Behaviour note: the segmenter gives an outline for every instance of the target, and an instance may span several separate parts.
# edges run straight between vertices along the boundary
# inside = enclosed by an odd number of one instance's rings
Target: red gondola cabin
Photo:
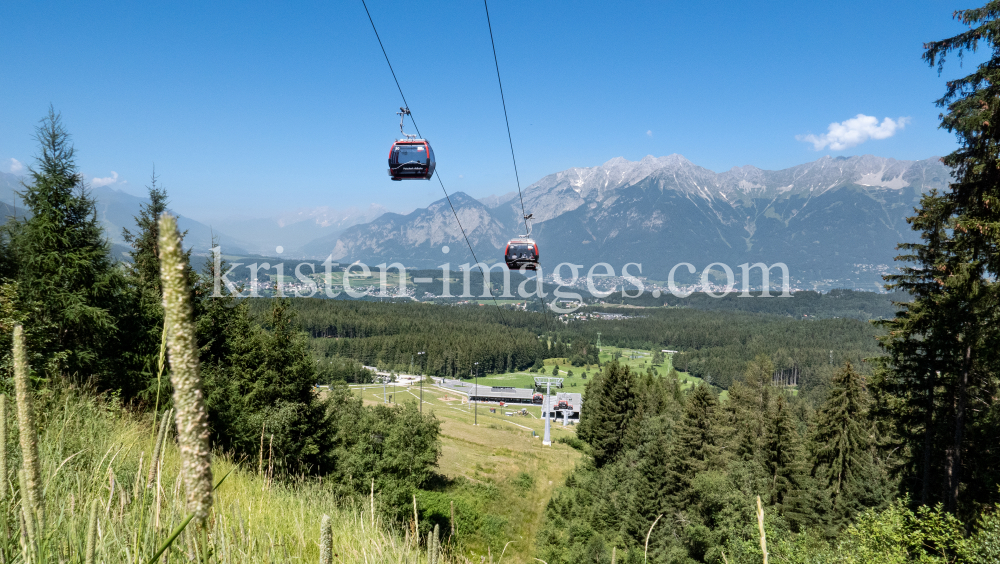
[[[430,180],[434,174],[436,163],[433,151],[428,141],[421,139],[406,139],[395,141],[391,147],[388,162],[389,166],[388,173],[393,181],[415,179],[423,179]]]
[[[518,270],[523,266],[528,270],[537,270],[539,262],[539,253],[537,244],[533,239],[523,238],[509,241],[505,251],[505,261],[509,270]]]

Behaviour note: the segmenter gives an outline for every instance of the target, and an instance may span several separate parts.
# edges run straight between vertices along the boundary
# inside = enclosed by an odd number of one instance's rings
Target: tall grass
[[[148,562],[169,536],[187,516],[179,450],[172,434],[167,435],[153,484],[146,488],[146,474],[157,434],[150,417],[131,413],[114,401],[67,388],[45,391],[36,401],[36,413],[40,427],[38,444],[46,520],[40,550],[34,557],[22,548],[20,493],[16,477],[7,476],[14,483],[13,494],[0,501],[0,556],[5,563],[28,562]],[[223,563],[320,562],[320,528],[323,515],[329,515],[332,562],[395,564],[427,561],[427,549],[405,540],[405,531],[377,514],[372,517],[368,500],[337,497],[320,479],[266,482],[268,478],[222,454],[212,458],[214,474],[227,477],[217,490],[207,521],[210,561]],[[160,558],[159,562],[203,561],[195,527],[184,530]],[[11,470],[20,466],[19,451],[7,448]],[[12,428],[6,445],[16,444],[17,428]],[[91,521],[92,510],[96,510],[96,519]]]

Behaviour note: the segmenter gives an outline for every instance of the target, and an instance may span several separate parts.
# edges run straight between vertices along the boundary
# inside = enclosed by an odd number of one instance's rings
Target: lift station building
[[[549,396],[543,401],[541,418],[545,418],[550,413],[553,420],[557,421],[563,419],[565,411],[568,421],[579,422],[580,415],[582,408],[582,394],[576,393],[568,393],[560,392],[554,395]]]

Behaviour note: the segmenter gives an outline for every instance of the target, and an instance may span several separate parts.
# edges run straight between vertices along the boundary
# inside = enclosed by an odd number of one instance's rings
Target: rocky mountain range
[[[946,189],[951,174],[938,158],[904,161],[872,156],[830,157],[775,172],[745,165],[717,174],[675,154],[659,158],[649,156],[636,162],[617,157],[597,167],[568,169],[545,177],[523,190],[524,209],[534,215],[533,235],[541,249],[543,265],[553,266],[564,261],[586,266],[608,261],[619,271],[624,262],[642,263],[642,275],[663,281],[673,264],[690,261],[699,270],[713,262],[724,262],[738,272],[737,265],[747,262],[786,263],[798,287],[853,287],[876,289],[882,274],[892,268],[896,243],[916,240],[906,221],[924,191]],[[373,221],[348,228],[334,240],[308,246],[310,256],[377,263],[398,261],[409,266],[432,267],[449,260],[454,265],[473,261],[448,201],[442,200],[406,215],[387,213]],[[517,192],[478,200],[459,192],[450,199],[479,261],[500,261],[505,241],[524,231]]]
[[[740,263],[787,263],[796,288],[854,287],[877,290],[882,274],[893,268],[896,244],[917,239],[905,221],[925,191],[947,188],[951,172],[936,158],[912,162],[872,156],[829,157],[775,172],[745,165],[718,174],[676,155],[631,161],[618,157],[596,167],[574,168],[546,176],[523,190],[524,210],[535,215],[532,235],[539,244],[543,266],[550,269],[563,261],[589,266],[608,261],[618,273],[626,262],[641,263],[643,276],[664,281],[671,267],[682,262],[692,263],[699,271],[713,261],[728,264],[738,275]],[[445,262],[457,265],[476,262],[466,243],[466,237],[478,260],[490,264],[501,261],[504,243],[525,231],[518,192],[478,199],[459,192],[408,214],[388,213],[381,206],[344,210],[313,208],[272,217],[219,220],[209,225],[186,218],[180,220],[196,253],[207,253],[214,235],[228,254],[261,254],[273,257],[276,244],[283,245],[284,257],[323,259],[330,255],[343,263],[360,260],[369,264],[399,262],[409,267],[434,268]],[[131,226],[143,199],[105,186],[91,189],[111,243],[121,245],[121,227]],[[19,189],[19,178],[0,172],[0,203],[7,209],[22,207],[13,192]],[[682,267],[678,272],[679,282],[694,281]]]

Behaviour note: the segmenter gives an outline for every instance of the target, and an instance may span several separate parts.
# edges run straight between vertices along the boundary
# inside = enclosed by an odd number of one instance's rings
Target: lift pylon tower
[[[551,446],[550,429],[550,421],[552,417],[552,409],[550,391],[551,393],[551,385],[554,384],[561,386],[563,382],[563,378],[553,377],[534,377],[535,387],[539,387],[542,385],[546,385],[546,394],[543,403],[543,408],[545,412],[545,427],[543,439],[543,446]]]

